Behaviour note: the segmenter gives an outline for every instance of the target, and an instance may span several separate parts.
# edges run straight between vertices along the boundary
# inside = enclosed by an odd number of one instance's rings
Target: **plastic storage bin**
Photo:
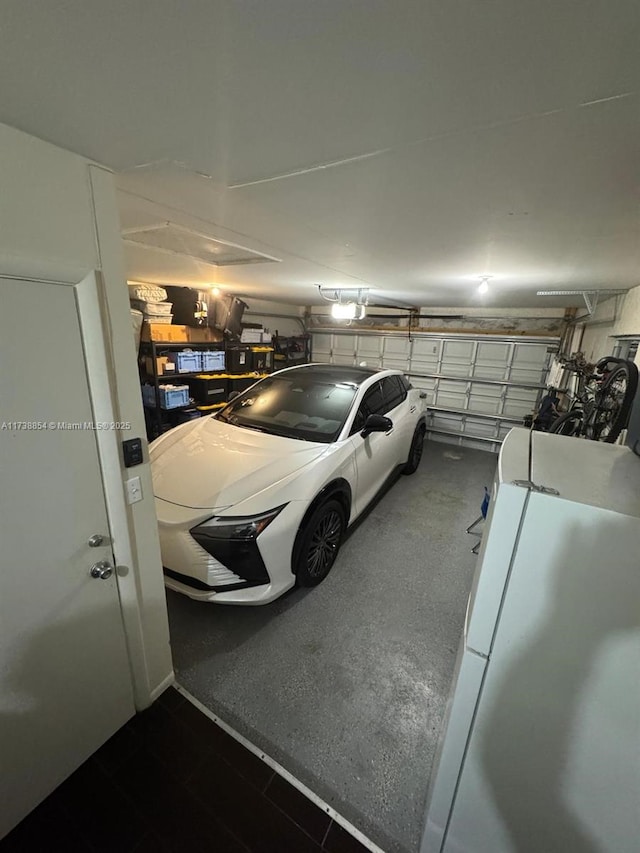
[[[272,347],[251,347],[252,361],[251,369],[260,373],[273,371],[274,361],[274,351]]]
[[[218,351],[203,351],[200,353],[201,357],[201,369],[206,372],[216,373],[217,372],[225,372],[225,352],[222,350]]]
[[[160,387],[160,407],[164,409],[171,409],[188,405],[190,401],[189,392],[189,387],[186,385],[173,385],[165,384]]]
[[[169,357],[172,363],[175,363],[176,373],[184,373],[197,372],[202,369],[202,361],[200,352],[192,351],[173,352]]]
[[[255,374],[251,375],[241,376],[233,376],[228,379],[228,393],[242,393],[258,381],[261,377]]]
[[[220,403],[227,400],[228,386],[228,378],[225,376],[200,376],[188,380],[190,392],[196,402],[202,405],[208,405]]]
[[[164,409],[169,409],[188,405],[190,400],[189,395],[189,389],[187,385],[181,385],[165,384],[160,386],[160,407]],[[148,384],[142,386],[143,404],[148,407],[155,407],[156,403],[155,386]]]
[[[252,355],[251,348],[248,346],[236,346],[232,348],[227,347],[226,356],[227,372],[230,374],[245,374],[253,371],[252,362]]]

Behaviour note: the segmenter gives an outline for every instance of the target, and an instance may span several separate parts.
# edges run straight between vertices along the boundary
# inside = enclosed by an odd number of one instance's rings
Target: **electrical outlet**
[[[140,477],[135,477],[130,479],[125,482],[127,501],[130,505],[131,504],[141,501],[143,497],[141,485]]]

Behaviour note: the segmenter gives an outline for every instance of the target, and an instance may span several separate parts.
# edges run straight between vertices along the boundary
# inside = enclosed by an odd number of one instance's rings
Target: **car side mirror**
[[[377,414],[370,414],[367,418],[360,434],[363,438],[374,432],[389,432],[393,427],[393,423],[389,417]]]

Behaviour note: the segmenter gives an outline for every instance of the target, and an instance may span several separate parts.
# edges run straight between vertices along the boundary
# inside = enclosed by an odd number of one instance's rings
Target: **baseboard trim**
[[[167,689],[172,686],[178,687],[175,681],[175,675],[173,670],[162,682],[151,691],[150,696],[150,705]]]

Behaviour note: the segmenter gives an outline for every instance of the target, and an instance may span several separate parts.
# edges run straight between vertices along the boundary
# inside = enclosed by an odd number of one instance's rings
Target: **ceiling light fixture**
[[[216,286],[213,286],[210,291],[212,296],[217,298],[220,294],[220,288]]]
[[[481,282],[478,288],[478,292],[483,295],[487,293],[489,289],[488,281],[492,276],[481,276]]]
[[[331,314],[334,319],[351,321],[355,319],[360,320],[365,317],[366,307],[368,304],[369,288],[325,288],[321,285],[318,285],[319,293],[323,299],[332,303]]]
[[[345,303],[334,302],[331,307],[331,314],[334,319],[341,320],[360,320],[364,318],[365,314],[365,305],[357,305],[353,302]]]

